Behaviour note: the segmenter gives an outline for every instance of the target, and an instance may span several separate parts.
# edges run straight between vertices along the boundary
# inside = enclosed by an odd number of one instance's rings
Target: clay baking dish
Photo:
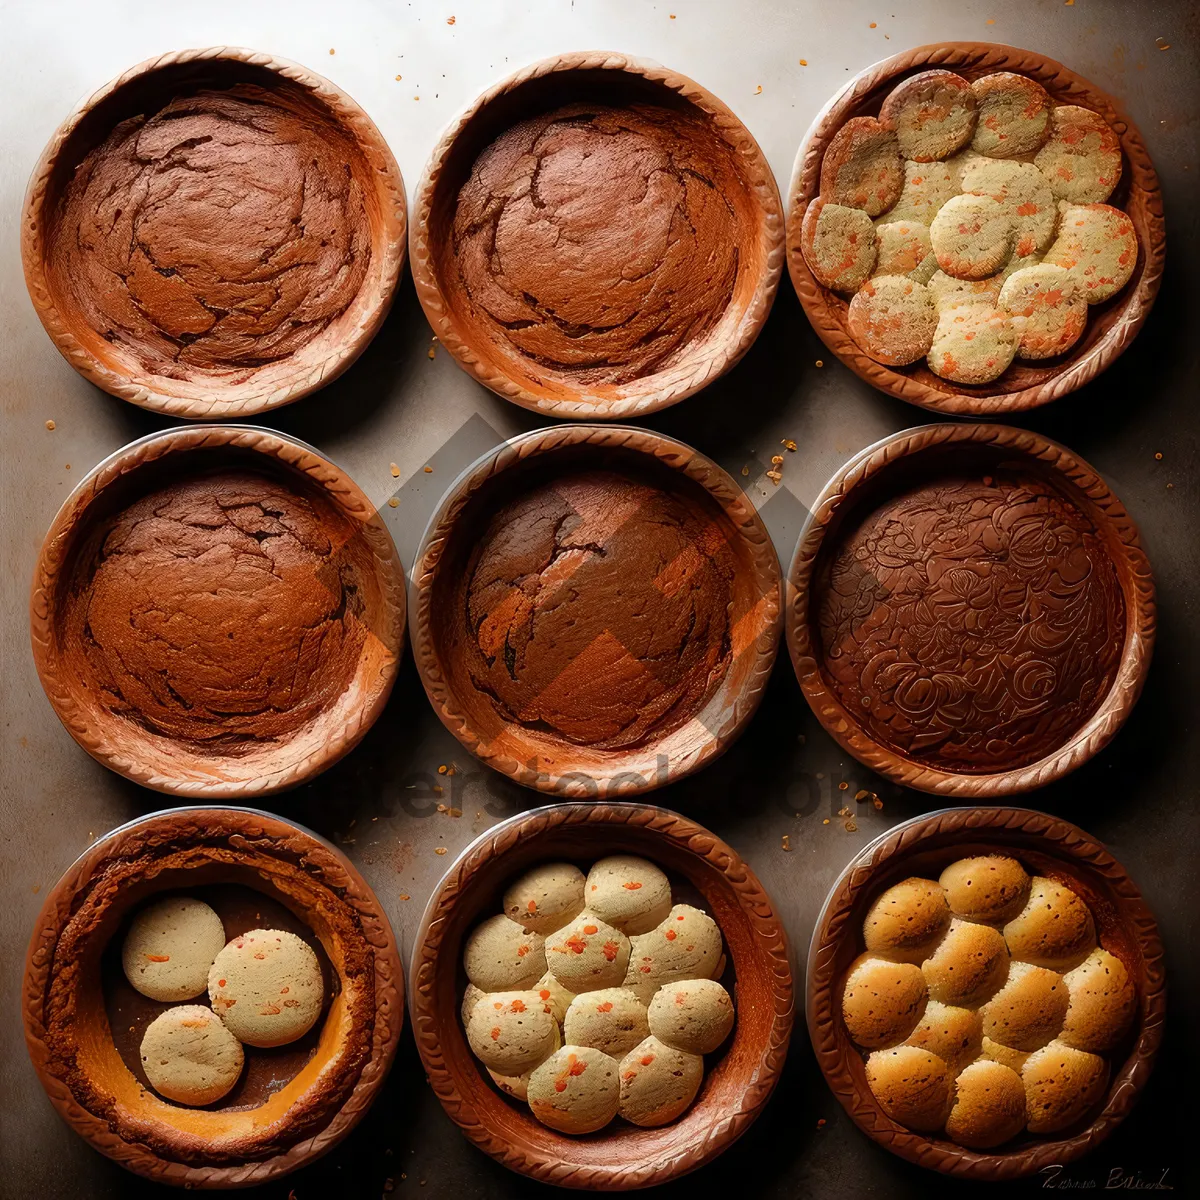
[[[419,674],[438,717],[474,756],[522,784],[561,796],[598,799],[642,792],[682,778],[718,756],[739,735],[761,700],[782,633],[782,586],[778,561],[765,526],[740,487],[712,461],[679,441],[644,430],[616,426],[568,425],[523,434],[477,460],[448,490],[425,531],[414,570],[410,633]]]
[[[971,1180],[1011,1180],[1033,1174],[1052,1164],[1066,1165],[1098,1146],[1129,1112],[1149,1077],[1161,1040],[1166,1010],[1166,988],[1163,949],[1153,915],[1125,870],[1094,837],[1058,818],[1026,808],[948,808],[897,825],[865,847],[843,872],[831,890],[814,929],[808,960],[806,996],[808,1027],[818,1061],[834,1094],[861,1130],[887,1150],[919,1165]],[[1061,882],[1079,894],[1093,910],[1099,943],[1123,962],[1139,993],[1132,1030],[1110,1056],[1113,1071],[1104,1098],[1078,1125],[1057,1135],[1040,1137],[1025,1132],[994,1152],[974,1152],[945,1138],[910,1131],[887,1116],[867,1085],[862,1054],[850,1039],[841,1014],[841,999],[848,967],[860,951],[864,916],[875,898],[893,884],[912,875],[935,878],[955,859],[993,852],[1015,857],[1030,871]]]
[[[667,809],[636,803],[596,804],[565,803],[532,810],[500,823],[477,838],[448,870],[424,910],[410,965],[410,1013],[417,1045],[430,1082],[447,1112],[472,1142],[507,1167],[545,1183],[588,1190],[628,1190],[662,1184],[708,1163],[742,1135],[765,1106],[783,1068],[793,1020],[793,990],[784,928],[759,880],[736,852],[703,827]],[[637,1128],[618,1119],[600,1132],[582,1137],[564,1136],[538,1122],[524,1105],[498,1093],[469,1049],[458,1016],[466,981],[461,965],[462,941],[480,919],[500,910],[503,888],[514,876],[542,860],[565,859],[585,865],[611,853],[642,855],[700,894],[697,900],[720,926],[734,979],[726,981],[738,1011],[733,1036],[709,1064],[697,1100],[678,1121],[658,1128]]]
[[[1003,426],[942,424],[905,431],[866,448],[837,472],[818,497],[803,529],[788,575],[787,638],[804,696],[827,731],[863,764],[902,785],[945,795],[990,799],[1038,788],[1072,771],[1107,745],[1134,706],[1148,670],[1156,622],[1154,582],[1133,521],[1094,469],[1061,446],[1033,433]]]
[[[1158,291],[1165,261],[1165,227],[1159,179],[1138,130],[1114,99],[1058,62],[1034,52],[998,44],[975,42],[948,42],[917,47],[884,60],[857,74],[825,107],[812,124],[800,148],[789,189],[787,225],[788,265],[793,285],[814,328],[831,351],[867,383],[899,399],[942,414],[997,417],[1038,407],[1075,390],[1102,373],[1125,349],[1146,320]],[[1085,332],[1068,353],[1042,362],[1015,361],[993,384],[963,385],[936,376],[922,359],[907,367],[888,367],[865,355],[847,329],[847,299],[817,283],[800,250],[800,232],[806,208],[818,196],[821,162],[831,139],[850,117],[877,116],[883,99],[899,81],[931,68],[951,70],[970,81],[993,72],[1011,71],[1038,81],[1057,104],[1079,105],[1100,114],[1118,135],[1123,153],[1123,177],[1108,203],[1125,211],[1132,221],[1139,241],[1138,261],[1130,281],[1110,301],[1090,307]]]
[[[32,650],[44,691],[67,730],[95,759],[133,781],[172,795],[204,799],[264,796],[310,780],[354,747],[381,712],[393,685],[404,643],[405,601],[403,571],[387,528],[367,498],[342,470],[302,442],[253,426],[194,426],[157,433],[130,444],[93,468],[62,506],[45,537],[35,570],[30,603]]]
[[[149,814],[106,834],[78,859],[48,894],[30,939],[23,989],[23,1014],[27,1046],[42,1085],[62,1118],[95,1148],[141,1176],[186,1188],[229,1188],[255,1185],[294,1171],[332,1148],[357,1124],[380,1089],[393,1060],[403,1021],[404,983],[397,947],[387,917],[367,884],[341,852],[308,830],[257,810],[198,807]],[[119,952],[127,917],[150,897],[179,890],[214,905],[232,938],[263,921],[291,928],[313,944],[326,970],[327,1009],[315,1030],[294,1045],[271,1051],[248,1049],[243,1081],[224,1100],[204,1108],[189,1108],[161,1101],[139,1077],[138,1048],[145,1025],[169,1005],[141,999],[124,981]]]
[[[406,202],[402,177],[387,144],[365,111],[330,82],[299,65],[246,49],[215,47],[167,53],[133,67],[85,100],[58,128],[32,172],[22,216],[22,256],[27,286],[37,314],[60,352],[84,377],[115,396],[176,418],[215,419],[253,415],[290,403],[323,387],[353,363],[378,330],[390,306],[405,256]]]
[[[773,173],[753,136],[725,104],[689,78],[650,62],[609,52],[579,52],[538,61],[488,89],[452,123],[436,145],[417,190],[409,250],[418,296],[436,335],[469,374],[508,400],[550,417],[630,420],[673,404],[700,390],[734,365],[756,339],[773,301],[783,266],[783,212]]]

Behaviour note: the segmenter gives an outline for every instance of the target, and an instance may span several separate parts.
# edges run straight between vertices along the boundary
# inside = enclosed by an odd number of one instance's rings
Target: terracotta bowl
[[[383,710],[405,645],[404,573],[385,525],[367,498],[343,471],[302,442],[255,427],[195,426],[154,434],[130,444],[96,466],[64,503],[46,535],[35,570],[29,610],[33,656],[46,695],[69,733],[99,762],[138,783],[173,795],[200,799],[261,797],[308,781],[352,749]],[[223,482],[219,491],[206,490],[211,477]]]
[[[186,1188],[229,1188],[255,1185],[291,1172],[327,1152],[352,1130],[375,1098],[391,1066],[403,1021],[404,984],[396,941],[375,895],[343,854],[313,833],[268,814],[249,809],[182,808],[142,817],[102,837],[77,860],[47,896],[30,940],[23,989],[23,1014],[28,1050],[47,1095],[66,1123],[98,1150],[140,1176]],[[264,923],[291,928],[315,946],[326,973],[327,1008],[314,1030],[299,1042],[269,1052],[247,1047],[244,1078],[224,1100],[200,1109],[164,1102],[147,1087],[137,1059],[141,1036],[152,1017],[171,1006],[143,999],[124,980],[119,954],[127,917],[152,897],[181,890],[214,905],[231,937]]]
[[[648,431],[626,427],[570,425],[526,433],[482,457],[451,486],[432,516],[417,555],[410,630],[418,669],[434,709],[450,731],[481,761],[527,786],[561,796],[596,799],[639,793],[683,778],[718,756],[739,736],[762,697],[781,637],[782,587],[778,562],[766,528],[741,488],[711,460],[681,442]],[[660,699],[638,690],[662,682],[660,697],[679,684],[672,675],[686,648],[691,628],[670,656],[657,641],[643,649],[636,618],[624,612],[605,625],[611,592],[599,592],[607,562],[629,563],[631,588],[646,587],[645,604],[658,603],[651,582],[666,596],[660,619],[671,637],[681,614],[667,606],[679,588],[709,569],[695,548],[730,565],[727,608],[707,612],[696,602],[691,619],[713,643],[718,620],[728,625],[702,695],[690,691],[623,745],[575,730],[570,721],[584,723],[588,705],[601,709],[625,695],[630,711],[645,712]],[[569,533],[576,514],[569,496],[593,472],[611,473],[635,491],[631,503],[604,481],[602,505],[578,528],[593,531],[575,574],[547,566],[525,619],[517,606],[541,564],[517,562],[511,590],[492,592],[487,620],[471,633],[473,594],[487,596],[483,539],[501,508],[537,496],[566,497],[565,526]],[[636,528],[647,512],[647,495],[679,505],[693,524],[692,541],[650,582],[645,576],[661,567],[638,560],[642,538],[654,539],[653,525]],[[541,646],[565,645],[562,673],[555,675],[513,647],[513,633],[564,601],[579,605],[575,620],[595,627],[581,638],[571,624],[543,626]],[[483,665],[488,654],[493,671],[500,640],[527,676],[509,664],[512,694],[499,695]],[[615,682],[603,695],[587,686],[603,672]],[[493,530],[488,550],[512,534]],[[548,710],[565,716],[556,723],[545,718]],[[488,634],[491,623],[504,635]]]
[[[890,395],[937,413],[994,417],[1035,408],[1070,393],[1096,377],[1123,352],[1146,320],[1159,288],[1165,260],[1165,230],[1160,183],[1140,134],[1115,100],[1061,64],[1035,52],[992,43],[950,42],[917,47],[879,62],[858,74],[827,104],[808,131],[797,157],[789,190],[787,226],[788,265],[794,287],[813,326],[832,352],[866,382]],[[832,136],[853,116],[877,116],[884,98],[900,80],[932,68],[952,70],[970,81],[999,70],[1020,73],[1040,83],[1056,103],[1079,105],[1102,115],[1119,137],[1123,153],[1123,177],[1108,203],[1125,211],[1133,222],[1139,241],[1138,263],[1128,284],[1106,303],[1089,307],[1086,330],[1069,353],[1041,362],[1017,361],[987,386],[959,384],[936,376],[922,359],[907,367],[888,367],[865,355],[847,329],[848,299],[818,284],[800,251],[800,233],[805,211],[818,194],[821,163]]]
[[[839,470],[816,499],[788,572],[787,638],[796,674],[815,715],[841,746],[873,770],[905,786],[944,795],[990,798],[1028,791],[1062,777],[1106,747],[1132,709],[1148,672],[1156,621],[1154,582],[1133,521],[1092,466],[1042,436],[1004,426],[942,424],[905,431],[868,447]]]
[[[409,243],[418,296],[437,337],[473,377],[504,398],[545,415],[559,418],[630,420],[671,405],[695,393],[731,368],[755,341],[773,301],[783,266],[783,213],[774,175],[753,136],[724,103],[686,76],[644,60],[607,52],[584,52],[559,55],[534,63],[490,88],[452,123],[434,149],[417,192]],[[725,197],[736,227],[720,241],[736,240],[738,256],[731,270],[732,290],[724,312],[701,336],[682,341],[660,361],[631,365],[631,377],[605,380],[559,365],[540,348],[520,347],[504,332],[537,322],[501,313],[504,324],[465,291],[457,266],[454,225],[460,194],[482,152],[515,126],[573,104],[623,107],[646,104],[701,124],[701,145],[715,147],[728,161]],[[565,243],[585,238],[591,264],[658,243],[653,217],[641,212],[633,187],[627,199],[613,202],[611,214],[571,214],[587,196],[561,197],[541,205],[567,212],[576,229],[563,235]],[[573,296],[524,296],[551,326],[581,322],[592,327],[623,324],[604,317],[608,299],[630,307],[630,321],[652,301],[652,292],[634,302],[620,296],[620,285],[633,279],[615,277],[598,312],[567,312]],[[691,279],[712,268],[699,260],[684,275]],[[556,273],[570,274],[572,264],[560,254]],[[698,188],[713,187],[713,181],[692,173]],[[611,348],[592,352],[596,362],[612,354]],[[536,242],[536,229],[526,235],[522,248]],[[598,222],[621,222],[612,234]],[[626,254],[619,273],[632,271]],[[643,151],[634,146],[628,153],[634,160]],[[645,343],[660,335],[650,328]],[[645,280],[649,268],[635,268]]]
[[[626,1190],[660,1184],[692,1171],[719,1155],[744,1132],[764,1108],[783,1068],[793,1019],[793,993],[784,928],[759,880],[736,853],[707,830],[674,812],[647,804],[560,804],[526,812],[486,831],[463,852],[438,885],[422,917],[410,967],[410,1005],[415,1037],[429,1080],[448,1114],[475,1144],[510,1169],[551,1184],[588,1190]],[[733,976],[725,981],[735,1000],[737,1019],[731,1040],[706,1062],[706,1074],[696,1101],[677,1122],[657,1128],[639,1128],[618,1119],[598,1133],[578,1138],[562,1135],[536,1121],[525,1105],[501,1095],[470,1051],[460,1023],[459,1010],[466,982],[461,963],[463,939],[479,921],[500,910],[503,887],[516,875],[540,861],[564,858],[584,866],[613,852],[645,856],[699,895],[697,900],[720,926]]]
[[[1033,1174],[1053,1164],[1066,1165],[1098,1146],[1127,1115],[1148,1079],[1161,1039],[1166,1010],[1166,988],[1162,946],[1155,920],[1133,881],[1102,844],[1081,829],[1052,816],[1031,810],[998,807],[946,809],[899,824],[866,846],[847,867],[832,888],[814,929],[808,961],[807,1020],[817,1059],[834,1094],[861,1130],[889,1151],[919,1165],[972,1180],[1009,1180]],[[1100,944],[1124,963],[1139,993],[1132,1031],[1109,1056],[1112,1074],[1104,1097],[1077,1125],[1059,1134],[1040,1137],[1026,1132],[993,1152],[972,1151],[943,1137],[912,1132],[885,1115],[866,1082],[863,1055],[850,1039],[841,1014],[841,998],[849,966],[862,949],[862,924],[869,906],[880,893],[911,874],[935,878],[957,858],[994,852],[1015,857],[1030,871],[1060,881],[1078,893],[1092,909]]]
[[[406,199],[400,171],[378,128],[355,102],[326,79],[294,63],[245,49],[215,47],[168,53],[133,67],[85,100],[59,127],[33,170],[22,218],[22,256],[27,285],[37,314],[60,352],[84,377],[110,393],[145,408],[180,418],[215,419],[253,415],[288,404],[321,388],[352,364],[380,327],[391,303],[405,257]],[[173,354],[136,353],[128,337],[104,329],[54,267],[63,232],[66,193],[84,159],[124,122],[152,115],[174,100],[249,86],[273,115],[296,116],[316,127],[361,196],[368,227],[364,239],[346,251],[351,260],[370,255],[364,275],[345,305],[306,299],[311,311],[296,307],[287,321],[314,327],[306,342],[294,337],[258,352],[239,351],[236,364],[217,369],[200,366],[191,347],[206,330],[200,302],[172,294],[164,281],[183,272],[155,257],[179,255],[166,234],[144,253],[157,275],[137,288],[136,308],[156,322],[167,320]],[[291,223],[305,232],[307,221],[327,221],[329,213],[301,210],[307,183],[288,176],[298,165],[288,160],[279,165],[280,179],[263,178],[264,190],[242,221],[205,233],[203,213],[195,218],[193,238],[234,263],[239,275],[238,295],[232,300],[205,284],[203,305],[213,317],[229,317],[225,303],[262,315],[281,298],[274,276],[256,275],[244,260],[253,250],[239,230],[270,231],[274,255],[286,272],[299,264],[286,257],[292,244],[265,205],[290,186]],[[204,202],[188,195],[175,201],[181,212]],[[110,268],[137,280],[136,264]],[[264,332],[244,322],[229,334]],[[302,264],[320,252],[311,246],[299,255]],[[102,255],[101,244],[88,244],[91,256]]]

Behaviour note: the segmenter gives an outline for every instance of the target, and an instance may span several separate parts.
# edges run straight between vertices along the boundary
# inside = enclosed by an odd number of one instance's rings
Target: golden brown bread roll
[[[1084,1115],[1101,1096],[1107,1083],[1109,1070],[1107,1061],[1097,1055],[1069,1047],[1058,1040],[1029,1055],[1022,1071],[1022,1080],[1026,1091],[1027,1124],[1031,1133],[1052,1133],[1066,1128]]]
[[[1012,958],[1059,972],[1069,971],[1080,964],[1096,946],[1094,922],[1087,904],[1067,885],[1047,878],[1034,876],[1024,909],[1004,926],[1004,935]]]
[[[973,1007],[989,999],[1003,984],[1008,972],[1009,954],[1003,938],[997,930],[989,926],[953,918],[948,931],[931,957],[921,965],[931,998],[950,1005]]]
[[[893,1045],[909,1035],[925,1012],[927,993],[921,969],[912,964],[890,962],[867,953],[859,957],[851,967],[844,989],[842,1011],[848,1032],[856,1043],[870,1049]]]
[[[980,1010],[984,1033],[992,1040],[1013,1049],[1031,1052],[1047,1044],[1057,1036],[1062,1028],[1069,1000],[1067,987],[1062,977],[1056,973],[1027,963],[1012,962],[1005,985]]]
[[[953,1106],[946,1123],[946,1134],[959,1144],[976,1149],[986,1149],[1000,1145],[1019,1133],[1026,1122],[1026,1095],[1020,1076],[1010,1068],[999,1063],[983,1059],[968,1066],[957,1076]]]
[[[866,1063],[866,1075],[871,1090],[886,1113],[899,1123],[911,1129],[930,1131],[940,1129],[946,1120],[951,1102],[953,1077],[949,1067],[940,1057],[926,1050],[910,1045],[872,1052]]]
[[[1112,1049],[1125,1033],[1132,1021],[1137,1000],[1136,990],[1123,962],[1107,951],[1097,947],[1085,961],[1064,976],[1064,984],[1070,998],[1059,1039],[1068,1046],[1096,1053]]]
[[[955,916],[977,922],[1001,924],[1017,916],[1025,905],[1030,890],[1030,878],[1018,861],[998,854],[960,859],[942,871],[939,882],[944,890],[948,906]]]
[[[919,964],[931,953],[950,923],[950,913],[942,887],[932,880],[912,877],[889,888],[874,901],[864,921],[864,939],[867,950],[889,958]]]
[[[927,1003],[923,1017],[904,1043],[928,1050],[944,1060],[955,1074],[979,1057],[982,1046],[982,1027],[980,1017],[975,1010],[947,1005],[932,1000]]]

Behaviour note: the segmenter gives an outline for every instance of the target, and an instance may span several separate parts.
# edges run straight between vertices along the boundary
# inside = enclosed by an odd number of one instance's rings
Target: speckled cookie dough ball
[[[1062,1028],[1069,1000],[1067,988],[1061,976],[1054,972],[1026,963],[1012,962],[1004,986],[980,1010],[984,1033],[993,1041],[1028,1053],[1040,1048],[1055,1038]]]
[[[543,975],[547,968],[544,938],[539,934],[526,932],[519,924],[500,914],[487,919],[474,929],[467,939],[464,950],[464,967],[469,980],[485,992],[528,989]]]
[[[1020,863],[1009,857],[998,855],[985,855],[960,859],[948,866],[942,873],[939,880],[952,913],[962,919],[992,924],[1002,924],[1017,915],[1026,904],[1031,880]]]
[[[544,1124],[562,1133],[578,1135],[594,1132],[606,1126],[617,1114],[620,1097],[617,1061],[595,1048],[565,1045],[542,1064],[531,1075],[528,1086],[528,1102],[533,1115]]]
[[[959,278],[975,280],[992,275],[1006,262],[1012,250],[1014,233],[1013,221],[1005,205],[990,196],[972,193],[951,197],[934,217],[930,229],[931,244],[940,268],[947,273]]]
[[[1087,904],[1067,886],[1047,878],[1034,876],[1031,882],[1030,894],[1024,909],[1002,928],[1012,958],[1059,972],[1068,971],[1082,963],[1096,946],[1094,922]]]
[[[686,979],[714,978],[724,955],[720,931],[710,916],[693,906],[680,904],[674,906],[662,923],[650,932],[633,939],[628,971],[622,985],[632,988],[647,1005],[660,986]]]
[[[727,1038],[734,1024],[734,1009],[731,997],[724,987],[714,980],[700,979],[681,981],[660,988],[653,998],[648,1011],[649,1031],[665,1044],[692,1054],[703,1055],[714,1052]]]
[[[1066,974],[1063,980],[1070,998],[1059,1040],[1073,1048],[1098,1053],[1110,1050],[1118,1043],[1131,1024],[1137,1001],[1136,989],[1121,959],[1098,947],[1077,967]]]
[[[994,158],[1010,158],[1038,151],[1049,135],[1052,102],[1044,88],[1034,80],[1009,72],[998,72],[976,79],[971,86],[979,108],[971,147],[975,152]]]
[[[588,910],[628,936],[649,932],[667,916],[671,907],[671,890],[669,880],[662,870],[643,858],[621,855],[607,857],[596,862],[587,874],[585,892]]]
[[[928,227],[920,222],[907,220],[876,224],[877,256],[873,273],[874,278],[885,276],[908,276],[921,269],[932,253]]]
[[[467,1040],[474,1054],[488,1069],[509,1077],[519,1076],[540,1064],[560,1046],[559,1026],[540,1001],[536,993],[527,990],[487,994],[475,1007],[466,1028]]]
[[[477,1002],[487,994],[473,984],[468,982],[464,993],[460,1011],[461,1022],[465,1028],[469,1022],[471,1014]]]
[[[950,924],[950,914],[942,887],[935,881],[917,877],[910,877],[888,888],[871,905],[864,920],[863,933],[866,951],[908,962],[920,963],[927,957]]]
[[[956,1081],[953,1105],[946,1123],[946,1133],[955,1142],[973,1149],[988,1149],[1008,1141],[1023,1129],[1026,1119],[1026,1097],[1021,1077],[1009,1068],[999,1063],[983,1060],[971,1064],[960,1073]]]
[[[1039,1134],[1056,1132],[1074,1123],[1100,1098],[1108,1082],[1109,1066],[1103,1057],[1054,1042],[1028,1055],[1021,1076],[1025,1088],[1027,1123],[1030,1132]]]
[[[1109,298],[1126,285],[1136,267],[1138,252],[1138,240],[1132,221],[1124,212],[1103,204],[1092,204],[1084,206],[1066,206],[1062,212],[1057,238],[1046,253],[1044,263],[1066,268],[1078,284],[1088,304],[1098,304]]]
[[[548,969],[541,978],[534,984],[533,989],[559,1025],[563,1024],[567,1010],[575,997],[574,993],[563,987]]]
[[[619,1113],[625,1120],[642,1127],[655,1127],[674,1121],[692,1104],[703,1078],[703,1059],[698,1055],[674,1048],[651,1035],[626,1055],[619,1065],[620,1093]]]
[[[904,180],[899,199],[893,207],[876,219],[876,228],[883,224],[904,221],[918,222],[928,227],[936,213],[946,201],[961,190],[959,181],[948,162],[918,163],[906,160],[904,164]]]
[[[874,117],[855,117],[847,121],[831,139],[823,158],[820,179],[820,194],[834,204],[861,210],[872,218],[892,207],[900,196],[904,174],[896,133],[886,129]]]
[[[909,1036],[925,1013],[928,993],[921,969],[913,964],[893,962],[874,957],[868,953],[859,957],[848,972],[843,994],[842,1013],[849,1034],[856,1043],[869,1049],[891,1045]]]
[[[948,1065],[938,1056],[926,1050],[910,1046],[897,1046],[890,1049],[876,1051],[869,1056],[866,1065],[866,1077],[872,1092],[886,1113],[900,1124],[914,1130],[931,1131],[942,1128],[948,1114],[952,1095],[952,1076]]]
[[[1001,290],[999,305],[1010,315],[1019,338],[1017,357],[1027,360],[1040,360],[1056,356],[1069,350],[1083,333],[1087,320],[1087,302],[1081,288],[1065,268],[1048,264],[1041,264],[1018,270],[1007,279]]]
[[[142,1066],[151,1085],[162,1097],[190,1106],[210,1105],[228,1094],[240,1077],[244,1060],[243,1048],[237,1039],[211,1010],[201,1005],[184,1005],[162,1012],[146,1029],[140,1048]]]
[[[843,293],[854,293],[870,275],[875,263],[877,251],[875,229],[869,217],[860,210],[831,203],[820,196],[807,207],[801,226],[801,251],[816,280],[824,286]]]
[[[977,297],[971,297],[962,302],[940,305],[938,323],[927,359],[930,369],[942,378],[966,384],[984,384],[998,378],[1011,364],[1015,356],[1018,339],[1012,320],[1007,313]]]
[[[1008,974],[1009,954],[1003,938],[995,928],[953,918],[948,932],[931,957],[922,964],[922,970],[931,998],[950,1005],[971,1007],[986,1001],[1001,988]]]
[[[650,1032],[646,1007],[633,991],[622,987],[601,989],[575,996],[567,1011],[564,1023],[564,1035],[566,1043],[594,1048],[619,1059],[646,1037]]]
[[[933,295],[925,286],[904,276],[888,275],[868,280],[850,301],[847,320],[849,331],[861,349],[874,360],[889,365],[906,365],[924,357],[930,350],[938,321],[938,314]]]
[[[943,159],[960,149],[971,140],[976,121],[976,98],[969,83],[959,75],[945,70],[929,70],[910,77],[896,86],[883,101],[880,112],[880,124],[896,133],[900,151],[905,158],[922,163]]]
[[[513,1098],[522,1101],[527,1101],[529,1083],[535,1067],[518,1076],[507,1076],[487,1068],[488,1074],[500,1091]]]
[[[1000,1063],[1008,1067],[1020,1075],[1024,1065],[1031,1052],[1019,1051],[993,1041],[985,1035],[982,1040],[981,1051],[981,1058]]]
[[[320,1016],[324,995],[322,973],[316,954],[304,940],[287,930],[251,930],[229,942],[216,957],[209,972],[209,997],[213,1008],[233,1034],[244,1043],[263,1048],[285,1045],[305,1035]]]
[[[936,1001],[928,1001],[924,1014],[912,1032],[905,1040],[905,1044],[928,1050],[944,1060],[955,1075],[979,1056],[982,1044],[982,1024],[978,1013],[971,1009],[946,1005]]]
[[[226,942],[223,925],[218,915],[210,906],[190,897],[168,897],[142,908],[133,918],[122,948],[122,965],[128,981],[141,994],[160,1001],[186,1000],[203,993],[206,989],[209,969]]]
[[[576,994],[606,988],[621,986],[625,978],[630,958],[630,941],[623,933],[586,910],[579,917],[552,937],[546,948],[546,966],[562,987]]]
[[[1039,170],[1031,164],[1000,160],[980,159],[963,170],[962,184],[964,192],[988,196],[1000,204],[1012,225],[1012,256],[1026,258],[1043,253],[1053,240],[1059,219],[1058,205],[1053,194]]]
[[[544,936],[554,933],[575,918],[584,909],[584,875],[576,866],[562,861],[538,865],[525,873],[505,890],[502,909],[508,918],[521,925],[524,930]]]
[[[1107,200],[1119,182],[1122,172],[1122,157],[1119,139],[1107,122],[1096,113],[1078,106],[1057,106],[1051,113],[1049,138],[1035,156],[1034,163],[1043,174],[1057,198],[1076,204],[1098,203]]]

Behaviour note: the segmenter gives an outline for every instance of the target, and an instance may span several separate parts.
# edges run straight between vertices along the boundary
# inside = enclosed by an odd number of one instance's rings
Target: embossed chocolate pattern
[[[717,324],[731,299],[739,264],[738,196],[744,191],[731,150],[699,117],[651,106],[610,107],[574,104],[524,122],[506,131],[480,154],[459,194],[443,270],[446,286],[492,328],[496,338],[540,366],[584,385],[619,385],[666,368]]]
[[[47,267],[53,288],[101,336],[129,352],[147,372],[180,379],[221,377],[230,383],[246,379],[256,367],[285,358],[310,342],[353,301],[364,279],[372,250],[363,195],[353,169],[358,157],[344,135],[306,106],[250,84],[177,98],[152,115],[125,120],[83,160],[66,189]]]
[[[731,585],[735,561],[721,526],[692,503],[620,473],[593,471],[538,486],[497,513],[478,542],[457,587],[454,637],[474,686],[487,695],[504,720],[547,729],[575,743],[606,749],[635,747],[686,724],[713,694],[731,663]]]
[[[355,566],[341,548],[355,535],[353,524],[316,491],[295,490],[278,480],[246,470],[229,469],[186,479],[147,496],[103,522],[76,554],[68,599],[57,637],[70,674],[99,695],[110,709],[155,733],[227,754],[244,744],[289,736],[335,700],[349,684],[366,634]]]
[[[1060,746],[1093,713],[1113,682],[1123,642],[1124,602],[1112,563],[1092,524],[1081,511],[1037,479],[1002,474],[944,476],[886,501],[844,531],[836,548],[819,570],[817,619],[824,671],[839,700],[876,740],[932,768],[969,773],[1000,771],[1032,763]]]

